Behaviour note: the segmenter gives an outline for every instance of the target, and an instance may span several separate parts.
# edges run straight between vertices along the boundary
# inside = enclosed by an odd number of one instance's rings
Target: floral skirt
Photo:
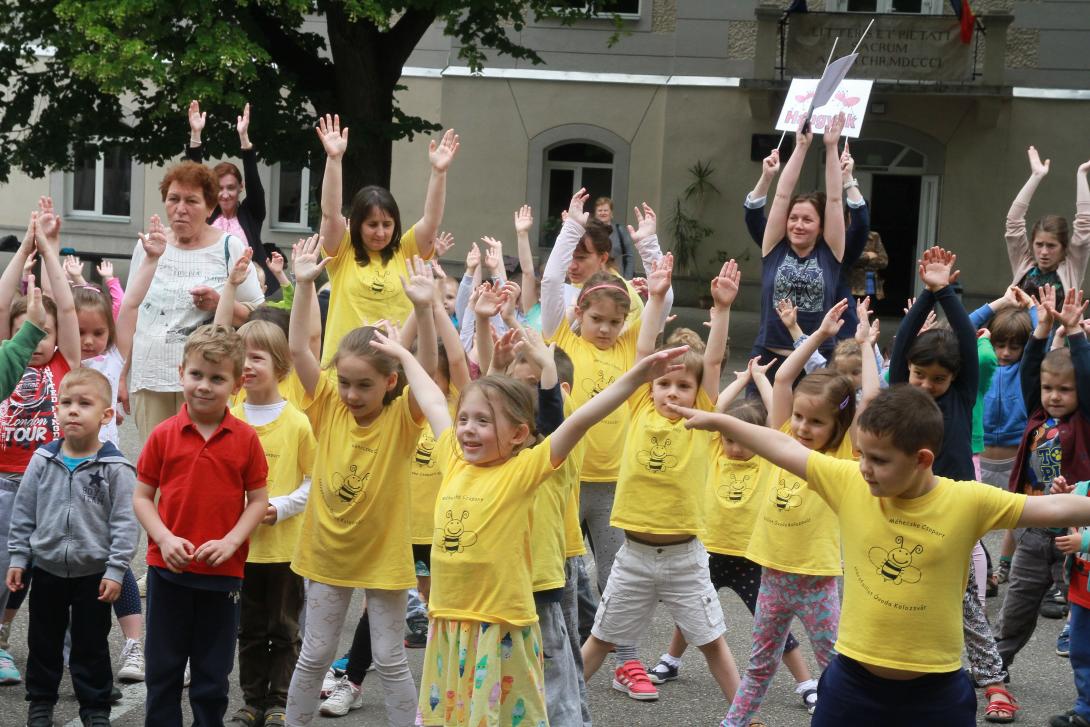
[[[419,698],[417,724],[432,727],[546,727],[547,721],[544,690],[543,659],[540,630],[537,624],[524,627],[471,621],[440,619],[430,619]]]

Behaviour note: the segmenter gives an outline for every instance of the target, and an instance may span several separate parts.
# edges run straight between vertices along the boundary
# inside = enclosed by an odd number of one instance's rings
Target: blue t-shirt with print
[[[807,257],[797,256],[785,238],[762,260],[762,301],[760,327],[754,346],[792,350],[793,340],[774,309],[778,301],[789,298],[797,308],[797,323],[804,333],[811,334],[819,327],[825,314],[836,303],[836,287],[841,265],[825,242],[820,239]],[[836,340],[830,339],[822,349],[831,349]]]

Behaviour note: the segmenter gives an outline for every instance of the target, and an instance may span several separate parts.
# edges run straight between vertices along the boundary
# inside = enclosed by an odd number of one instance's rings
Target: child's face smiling
[[[366,426],[374,421],[383,408],[383,400],[387,393],[396,386],[397,380],[396,372],[384,377],[365,357],[350,355],[339,356],[336,365],[338,392],[341,399],[359,426]]]
[[[952,372],[940,364],[936,363],[921,365],[909,363],[909,384],[922,389],[935,399],[944,395],[949,389],[954,377]]]
[[[246,351],[246,361],[244,366],[242,383],[247,392],[267,392],[277,388],[278,382],[273,365],[272,358],[268,351],[248,345]]]
[[[793,399],[792,414],[790,422],[790,427],[792,435],[795,439],[811,450],[822,451],[831,440],[836,429],[835,415],[830,411],[830,406],[818,396],[805,394],[796,394]]]
[[[515,448],[525,440],[529,432],[525,424],[516,425],[493,407],[480,389],[473,389],[462,396],[457,414],[455,435],[467,463],[479,466],[488,466],[501,463],[509,459]]]
[[[1074,370],[1062,373],[1058,373],[1046,371],[1041,371],[1041,403],[1047,414],[1058,419],[1071,415],[1079,406]]]
[[[195,421],[212,421],[222,417],[231,396],[238,391],[241,382],[236,378],[234,364],[230,359],[224,358],[219,361],[209,361],[202,355],[191,353],[179,368],[184,397],[190,417]]]

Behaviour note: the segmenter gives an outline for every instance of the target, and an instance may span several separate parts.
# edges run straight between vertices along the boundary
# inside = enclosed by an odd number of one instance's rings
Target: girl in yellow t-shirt
[[[710,283],[714,302],[708,344],[703,354],[691,349],[679,361],[683,367],[639,388],[627,401],[631,420],[622,460],[610,524],[624,531],[626,540],[618,552],[589,637],[582,648],[585,679],[589,680],[615,645],[636,645],[644,635],[659,601],[665,605],[688,640],[699,647],[726,699],[732,699],[739,683],[737,667],[723,637],[725,629],[722,611],[709,577],[707,552],[701,543],[703,490],[711,449],[711,437],[688,429],[673,405],[711,410],[710,396],[718,393],[719,375],[727,338],[730,308],[737,294],[741,274],[732,259]],[[623,659],[620,648],[612,686],[638,700],[657,699],[657,693],[639,659]],[[649,299],[645,311],[650,320],[659,320],[671,284],[673,257],[669,253],[657,264],[652,264],[647,276]],[[654,351],[657,331],[649,326],[641,330],[637,346],[637,361]]]
[[[704,523],[701,540],[709,553],[709,572],[712,586],[718,591],[727,586],[741,598],[751,613],[755,613],[762,566],[744,557],[761,504],[761,497],[757,490],[759,459],[749,450],[727,437],[717,435],[712,442],[713,463],[708,472],[704,495]],[[766,427],[773,386],[764,374],[773,362],[761,365],[757,356],[720,394],[715,409],[752,424]],[[782,659],[796,680],[796,690],[807,707],[816,700],[816,684],[800,652],[797,640],[789,632]],[[658,664],[647,671],[652,684],[661,684],[677,678],[687,643],[680,629],[675,628],[668,652],[663,654]],[[736,399],[752,381],[763,399]]]
[[[245,702],[233,718],[241,723],[284,718],[289,675],[299,653],[299,614],[303,604],[303,579],[289,567],[302,529],[303,519],[296,517],[306,507],[316,445],[307,417],[279,393],[280,383],[291,373],[291,357],[283,330],[268,321],[251,321],[238,328],[247,349],[243,378],[246,399],[232,407],[233,415],[255,427],[268,461],[269,508],[262,525],[251,535],[242,592],[239,650],[239,676]]]
[[[842,572],[839,522],[824,500],[809,491],[805,481],[766,461],[760,463],[756,491],[762,502],[745,556],[763,566],[753,633],[754,640],[748,669],[723,724],[729,727],[747,727],[758,710],[782,656],[791,620],[797,616],[807,630],[819,667],[824,668],[832,657],[839,619],[840,601],[835,577]],[[853,458],[852,433],[857,415],[878,390],[878,365],[864,366],[862,398],[857,412],[854,385],[850,378],[827,368],[805,376],[792,392],[792,385],[814,350],[840,330],[848,303],[845,299],[832,307],[817,330],[787,358],[776,375],[769,423],[811,449],[845,459]],[[869,298],[856,306],[860,321],[855,335],[864,350],[869,350],[878,328],[869,324]]]
[[[591,243],[587,229],[589,214],[583,207],[589,196],[581,190],[572,196],[567,216],[544,270],[541,285],[541,325],[543,337],[566,351],[574,362],[575,374],[572,401],[577,408],[589,401],[599,392],[622,375],[635,362],[635,344],[641,328],[642,317],[629,317],[633,301],[624,280],[605,270],[584,277],[586,264],[572,255]],[[626,406],[612,412],[588,433],[585,456],[580,475],[580,517],[588,532],[595,558],[599,593],[604,590],[617,550],[624,541],[623,533],[609,524],[629,416]],[[565,275],[582,284],[570,313],[566,301]],[[661,319],[651,322],[656,332],[661,330]],[[652,223],[648,230],[653,234],[652,214],[644,218]],[[650,252],[645,265],[651,263],[654,257]],[[633,647],[627,658],[637,657]]]
[[[387,189],[372,185],[360,189],[353,198],[348,220],[342,216],[342,160],[348,145],[348,128],[340,126],[339,117],[327,115],[320,120],[317,132],[327,156],[322,186],[320,235],[323,239],[322,251],[332,260],[328,266],[331,290],[325,333],[322,362],[327,367],[342,337],[360,324],[386,320],[400,326],[412,311],[413,306],[401,283],[407,263],[416,255],[430,259],[434,248],[434,239],[443,215],[447,172],[459,148],[459,136],[448,129],[440,140],[429,142],[429,159],[431,166],[423,217],[403,235],[398,205]]]
[[[592,425],[618,406],[643,382],[678,368],[670,362],[687,349],[663,351],[640,362],[588,403],[573,412],[549,437],[536,446],[533,393],[526,385],[503,375],[490,375],[469,384],[460,396],[455,426],[433,426],[438,438],[434,456],[444,474],[435,512],[429,635],[424,662],[417,724],[468,727],[547,723],[541,642],[532,591],[531,526],[534,492],[566,459]]]
[[[426,415],[433,427],[445,428],[449,419],[444,395],[433,380],[437,351],[433,314],[434,282],[430,267],[416,258],[404,288],[414,306],[419,333],[417,358],[372,326],[354,329],[340,341],[330,364],[335,377],[323,372],[309,344],[312,306],[316,304],[314,281],[330,259],[318,260],[320,238],[315,235],[298,246],[294,262],[297,285],[289,328],[289,346],[297,375],[305,394],[304,409],[319,439],[312,488],[303,517],[302,535],[294,554],[291,569],[308,580],[304,639],[287,698],[287,724],[308,724],[316,709],[324,675],[334,659],[339,636],[355,588],[366,588],[372,651],[378,675],[384,689],[388,724],[412,725],[416,692],[402,640],[407,591],[415,583],[410,540],[408,469]],[[410,387],[400,392],[399,363]]]

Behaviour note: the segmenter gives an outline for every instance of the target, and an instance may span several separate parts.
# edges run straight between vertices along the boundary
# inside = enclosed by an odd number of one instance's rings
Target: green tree
[[[246,101],[251,103],[254,119],[250,135],[264,160],[321,166],[323,158],[313,130],[318,113],[337,113],[352,132],[344,174],[345,200],[364,184],[389,184],[393,140],[439,130],[437,123],[404,113],[395,101],[403,66],[427,29],[437,20],[456,42],[460,60],[478,71],[493,52],[537,63],[542,59],[516,39],[528,19],[554,18],[568,24],[589,11],[584,3],[559,0],[235,0],[231,2],[148,0],[4,0],[0,29],[0,179],[5,181],[14,167],[40,177],[50,169],[68,169],[107,146],[121,145],[140,163],[161,162],[179,154],[187,137],[185,109],[192,98],[210,115],[203,139],[212,158],[237,152],[233,121]]]

